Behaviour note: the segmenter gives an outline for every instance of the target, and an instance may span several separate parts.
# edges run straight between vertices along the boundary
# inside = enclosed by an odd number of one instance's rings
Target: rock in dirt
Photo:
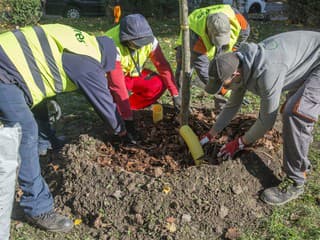
[[[111,195],[118,200],[121,199],[122,195],[122,191],[118,190],[116,191]]]
[[[222,205],[220,208],[219,215],[220,218],[223,219],[228,215],[229,211],[230,210],[226,207]]]
[[[235,185],[233,185],[232,188],[231,187],[233,193],[237,195],[241,194],[243,191],[241,186],[237,184]]]
[[[138,225],[143,225],[144,221],[142,215],[140,214],[135,214],[135,220]]]
[[[187,223],[191,222],[191,216],[188,214],[183,214],[182,217],[181,221],[183,222],[181,223]]]

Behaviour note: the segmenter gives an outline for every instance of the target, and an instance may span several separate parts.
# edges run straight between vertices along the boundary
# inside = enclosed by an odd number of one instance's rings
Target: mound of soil
[[[151,111],[139,111],[134,113],[140,138],[136,146],[128,146],[120,144],[111,144],[106,138],[102,126],[94,127],[65,146],[61,152],[53,156],[45,175],[55,197],[56,205],[64,214],[72,214],[83,221],[91,229],[90,234],[96,239],[213,239],[222,237],[229,239],[235,239],[240,236],[242,230],[255,224],[257,220],[269,214],[271,209],[259,200],[261,190],[277,183],[277,178],[281,173],[281,153],[279,149],[281,137],[278,131],[272,130],[254,145],[237,155],[235,160],[222,161],[216,157],[218,150],[225,142],[244,133],[256,119],[253,115],[240,115],[224,130],[215,143],[207,144],[205,149],[207,161],[200,166],[195,166],[188,150],[178,132],[179,125],[170,109],[165,109],[164,120],[157,124],[153,124]],[[194,110],[189,125],[199,135],[207,132],[215,119],[215,114],[208,110]]]

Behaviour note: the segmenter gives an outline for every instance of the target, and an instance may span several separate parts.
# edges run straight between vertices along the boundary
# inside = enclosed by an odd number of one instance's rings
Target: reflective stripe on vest
[[[19,42],[23,52],[24,56],[32,75],[33,79],[36,84],[38,88],[42,93],[45,97],[47,95],[43,80],[39,70],[39,68],[36,61],[35,62],[35,58],[29,45],[26,38],[20,30],[14,30],[13,33],[17,40]]]
[[[190,29],[194,32],[201,37],[207,50],[207,55],[210,60],[214,58],[216,50],[216,48],[211,42],[206,32],[206,22],[208,15],[217,13],[221,12],[227,15],[230,21],[231,32],[230,33],[230,41],[228,51],[232,51],[233,46],[235,45],[239,36],[241,29],[240,23],[239,23],[233,10],[230,5],[224,4],[214,5],[207,7],[194,10],[188,17],[189,25]],[[182,44],[182,34],[180,31],[180,35],[177,44],[180,45]]]
[[[27,27],[0,35],[0,44],[13,64],[21,75],[27,86],[32,96],[33,106],[40,102],[44,98],[53,96],[57,93],[76,90],[76,85],[69,79],[63,69],[62,56],[63,52],[66,51],[89,56],[101,63],[101,52],[96,38],[73,28],[68,26],[58,24],[42,25],[41,27]]]
[[[149,56],[152,51],[153,47],[153,43],[151,43],[136,50],[132,53],[132,57],[130,56],[130,52],[129,48],[123,45],[120,41],[120,36],[119,38],[120,31],[120,27],[119,25],[115,27],[106,32],[105,35],[113,39],[117,48],[117,49],[121,56],[121,63],[122,69],[125,75],[129,75],[133,77],[138,76],[139,76],[139,73],[136,68],[136,65],[142,67],[149,57]],[[134,62],[132,59],[133,56]]]
[[[44,54],[47,58],[46,58],[49,68],[54,80],[55,80],[55,86],[56,92],[62,92],[63,90],[63,85],[61,75],[60,75],[58,67],[55,61],[54,60],[53,54],[49,43],[44,31],[41,27],[36,26],[34,29],[37,35],[40,42],[41,47]]]

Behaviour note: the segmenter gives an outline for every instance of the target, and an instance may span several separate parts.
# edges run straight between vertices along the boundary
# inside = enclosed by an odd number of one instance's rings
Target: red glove
[[[212,141],[213,137],[210,133],[211,132],[208,132],[200,138],[200,142],[201,146],[202,146],[211,141]]]
[[[222,146],[222,147],[219,152],[217,156],[222,158],[225,159],[234,157],[234,156],[238,151],[242,150],[245,146],[241,137],[239,137],[234,140]]]

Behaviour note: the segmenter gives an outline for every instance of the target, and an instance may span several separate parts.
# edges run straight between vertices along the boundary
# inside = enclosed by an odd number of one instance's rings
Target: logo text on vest
[[[75,35],[78,41],[82,43],[85,43],[85,38],[81,31],[77,29],[74,29],[75,33],[76,31]]]

